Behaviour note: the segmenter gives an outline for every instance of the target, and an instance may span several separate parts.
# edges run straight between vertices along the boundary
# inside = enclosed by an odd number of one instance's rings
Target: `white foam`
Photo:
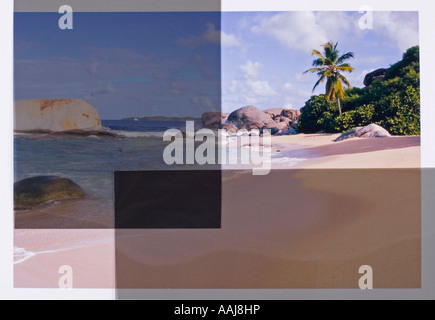
[[[144,137],[155,138],[163,138],[163,132],[142,132],[132,131],[114,130],[110,130],[112,129],[108,130],[108,131],[122,137],[131,138],[140,138]]]
[[[278,158],[272,158],[272,168],[274,169],[278,169],[282,168],[283,169],[294,166],[295,165],[308,159],[300,158],[284,157],[280,157]]]
[[[26,137],[38,136],[36,137],[42,136],[46,136],[49,134],[45,133],[34,133],[18,132],[14,132],[14,136],[16,137],[23,136],[21,137],[25,137],[28,136]]]
[[[14,264],[17,264],[22,262],[30,258],[35,255],[36,255],[36,253],[31,251],[28,251],[23,248],[18,247],[14,247]]]

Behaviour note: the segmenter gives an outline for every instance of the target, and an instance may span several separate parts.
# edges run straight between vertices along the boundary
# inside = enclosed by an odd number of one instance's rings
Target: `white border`
[[[12,195],[13,167],[13,125],[12,107],[13,103],[13,56],[12,52],[13,18],[13,0],[0,1],[0,19],[1,23],[0,36],[2,40],[2,50],[0,50],[1,72],[1,83],[0,87],[1,95],[3,123],[0,127],[0,142],[2,152],[1,165],[0,192],[2,208],[0,216],[0,299],[115,299],[115,289],[78,289],[70,290],[48,289],[13,289],[13,234]],[[435,74],[435,65],[431,62],[435,54],[435,31],[433,15],[435,3],[424,0],[405,0],[365,1],[360,3],[342,0],[326,1],[253,0],[222,0],[222,11],[285,11],[321,10],[334,11],[350,10],[357,11],[363,5],[370,5],[374,10],[419,11],[420,25],[421,89],[422,149],[422,168],[435,168],[435,148],[433,144],[435,140],[435,126],[432,121],[435,117],[435,103],[433,74]],[[430,282],[426,287],[424,279],[434,278],[435,266],[423,269],[423,285],[433,296],[435,289]],[[427,249],[432,246],[427,240],[433,240],[434,230],[423,229],[423,241],[427,243],[423,247],[423,261],[427,260]],[[326,297],[329,290],[301,290],[300,298]],[[227,296],[223,290],[221,297],[234,298],[243,298],[242,291],[232,290]],[[396,291],[384,290],[384,298],[394,298]],[[409,298],[420,290],[403,291],[409,293]],[[376,294],[365,296],[373,298],[378,297],[380,292],[375,290]],[[253,298],[260,298],[268,296],[257,293]],[[346,295],[347,290],[333,290],[337,293],[341,292]],[[172,292],[180,298],[184,298],[181,293]],[[188,293],[185,298],[193,298]],[[428,226],[423,222],[423,228]],[[207,299],[207,294],[202,297]],[[244,296],[249,299],[249,294]]]
[[[1,23],[0,34],[3,49],[0,52],[0,67],[1,81],[0,86],[1,94],[2,116],[2,123],[0,126],[0,143],[2,155],[1,160],[0,192],[1,198],[0,229],[0,255],[1,259],[0,268],[0,298],[7,298],[14,293],[11,289],[13,285],[13,215],[12,192],[11,188],[13,181],[13,149],[12,145],[13,137],[12,119],[13,87],[13,65],[12,42],[13,18],[12,12],[13,8],[13,2],[9,0],[0,2],[0,19]]]

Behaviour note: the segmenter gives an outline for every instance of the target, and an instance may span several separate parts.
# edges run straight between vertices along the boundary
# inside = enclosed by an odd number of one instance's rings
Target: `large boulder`
[[[75,130],[92,131],[103,131],[100,118],[97,110],[84,100],[78,99],[38,99],[36,100],[29,100],[15,101],[15,119],[14,130],[20,132],[58,132]]]
[[[270,122],[263,128],[268,129],[270,129],[272,135],[281,134],[289,129],[289,124],[285,122]]]
[[[218,112],[206,112],[202,114],[201,118],[203,127],[205,128],[212,129],[217,129],[221,127],[221,125],[225,123],[228,116],[229,115],[224,113]]]
[[[389,69],[381,68],[371,72],[366,75],[363,82],[366,87],[370,85],[373,81],[382,79],[385,77],[388,70]]]
[[[270,116],[271,116],[272,119],[276,119],[274,118],[280,116],[283,110],[285,110],[285,108],[269,108],[271,109],[267,109],[263,111]]]
[[[283,109],[280,116],[288,118],[292,121],[290,122],[294,122],[298,121],[301,114],[301,112],[300,110],[292,109]]]
[[[223,129],[230,133],[231,134],[233,134],[237,132],[238,130],[234,125],[230,124],[223,124],[221,127],[221,129]]]
[[[279,116],[275,118],[275,122],[284,122],[288,125],[291,125],[289,124],[293,123],[291,119],[283,116]]]
[[[391,134],[385,129],[378,125],[374,124],[372,124],[362,127],[357,127],[344,133],[334,140],[335,142],[345,140],[351,138],[357,137],[366,138],[376,138],[391,137]]]
[[[15,209],[29,209],[49,201],[75,199],[84,197],[85,195],[84,191],[76,184],[72,181],[68,179],[55,176],[38,176],[17,181],[14,185],[14,205]]]
[[[231,124],[240,129],[245,129],[249,130],[254,129],[260,129],[264,127],[267,123],[273,122],[273,119],[267,114],[263,111],[259,110],[256,106],[247,106],[241,108],[234,111],[229,115],[227,119],[226,124]]]
[[[284,130],[289,128],[289,124],[285,122],[270,122],[263,128],[270,129],[275,128],[279,131],[280,130]]]

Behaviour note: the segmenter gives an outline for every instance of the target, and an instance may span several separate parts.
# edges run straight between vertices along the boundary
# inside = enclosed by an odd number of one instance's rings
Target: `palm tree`
[[[324,82],[327,78],[325,97],[328,102],[332,99],[337,99],[340,114],[342,113],[341,109],[340,98],[344,98],[345,91],[343,83],[349,88],[351,88],[349,81],[340,73],[345,72],[350,72],[354,71],[354,68],[344,61],[354,57],[353,52],[348,52],[341,55],[339,50],[337,49],[338,43],[334,45],[331,41],[321,46],[325,49],[323,54],[316,50],[312,50],[312,54],[318,58],[314,60],[312,64],[313,68],[308,69],[304,73],[310,72],[315,73],[319,76],[319,80],[316,83],[313,89],[313,92],[319,84]]]

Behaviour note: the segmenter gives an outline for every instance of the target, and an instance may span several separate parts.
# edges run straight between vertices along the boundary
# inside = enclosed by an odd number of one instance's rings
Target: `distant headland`
[[[140,121],[197,121],[201,120],[201,118],[189,117],[178,117],[158,116],[149,116],[147,117],[131,117],[122,119],[120,120]]]

